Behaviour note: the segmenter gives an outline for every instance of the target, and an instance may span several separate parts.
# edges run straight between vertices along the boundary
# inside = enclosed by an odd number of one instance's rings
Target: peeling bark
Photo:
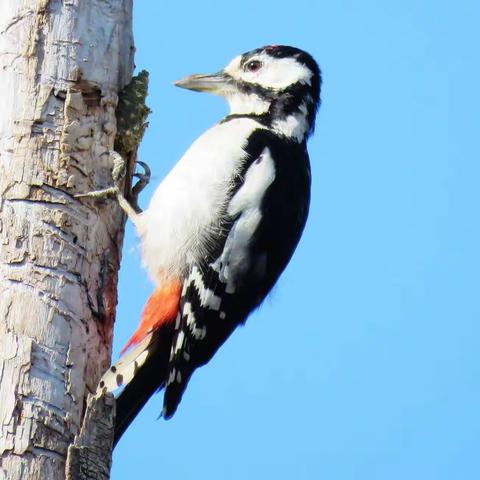
[[[112,394],[108,393],[97,398],[90,395],[87,401],[87,408],[80,434],[76,436],[74,444],[69,446],[67,459],[66,474],[66,480],[108,480],[110,475],[111,460],[111,456],[113,445],[113,435],[115,408],[115,400]]]
[[[75,200],[73,194],[110,186],[111,165],[108,152],[113,149],[116,130],[115,109],[119,90],[129,83],[133,67],[133,43],[131,27],[132,0],[1,0],[0,5],[0,222],[0,479],[64,479],[67,449],[80,430],[88,393],[94,391],[99,378],[110,363],[112,328],[115,314],[117,279],[123,230],[123,214],[113,201]]]

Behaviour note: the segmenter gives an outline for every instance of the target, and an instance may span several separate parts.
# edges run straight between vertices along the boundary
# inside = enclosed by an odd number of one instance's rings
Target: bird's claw
[[[112,177],[114,185],[108,188],[93,191],[81,194],[74,195],[75,198],[103,198],[111,196],[116,196],[122,208],[132,220],[135,224],[136,215],[142,211],[138,205],[138,196],[149,182],[151,175],[151,171],[149,167],[145,162],[139,161],[135,162],[143,169],[143,173],[135,171],[132,176],[139,179],[132,188],[128,197],[128,201],[123,195],[123,190],[122,183],[127,173],[127,162],[120,154],[112,150],[110,153],[113,165],[112,172]]]
[[[146,186],[149,183],[151,175],[151,170],[149,166],[144,162],[136,160],[136,164],[143,168],[143,173],[135,171],[132,176],[139,179],[132,188],[130,196],[132,202],[132,206],[134,207],[136,211],[140,211],[140,208],[138,206],[138,196],[140,193]]]

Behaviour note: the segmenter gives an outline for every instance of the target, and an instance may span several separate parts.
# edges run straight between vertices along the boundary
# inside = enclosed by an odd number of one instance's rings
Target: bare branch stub
[[[100,396],[89,395],[83,425],[73,444],[69,446],[68,451],[66,470],[66,480],[108,480],[110,476],[115,412],[115,400],[112,394],[108,393]]]

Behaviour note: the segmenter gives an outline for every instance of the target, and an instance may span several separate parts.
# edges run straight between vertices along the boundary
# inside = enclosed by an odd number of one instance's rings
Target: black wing
[[[168,418],[174,414],[193,371],[198,367],[208,362],[236,327],[245,321],[250,312],[260,304],[271,289],[291,258],[303,230],[308,213],[310,194],[310,166],[305,143],[298,144],[277,136],[266,130],[260,129],[253,132],[245,149],[248,154],[242,173],[235,180],[227,207],[225,224],[212,243],[213,247],[209,254],[201,264],[191,263],[189,273],[183,288],[179,313],[176,320],[165,388],[163,417]]]

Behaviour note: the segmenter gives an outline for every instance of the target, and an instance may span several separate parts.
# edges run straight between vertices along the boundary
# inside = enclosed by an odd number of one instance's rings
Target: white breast
[[[191,255],[195,261],[206,254],[211,233],[221,229],[223,212],[232,181],[241,169],[246,155],[243,149],[251,132],[261,126],[252,119],[239,118],[212,127],[196,140],[155,191],[148,209],[141,215],[141,229],[139,233],[142,239],[143,261],[153,279],[158,282],[166,274],[183,275],[187,259]]]

